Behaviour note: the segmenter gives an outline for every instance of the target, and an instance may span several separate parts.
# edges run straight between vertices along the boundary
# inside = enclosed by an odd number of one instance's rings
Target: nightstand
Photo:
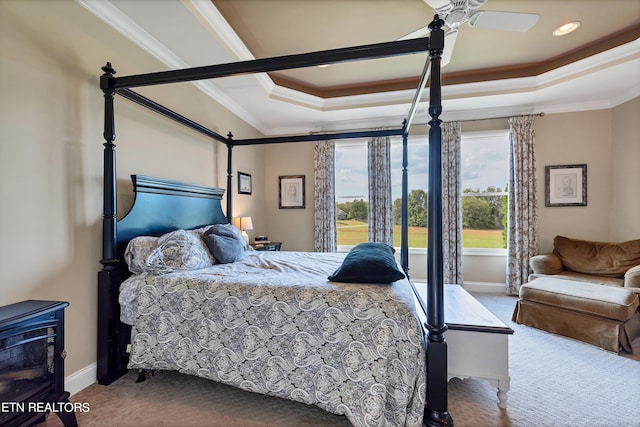
[[[252,243],[250,244],[255,250],[260,251],[280,251],[282,242],[271,242],[266,244],[258,243]]]

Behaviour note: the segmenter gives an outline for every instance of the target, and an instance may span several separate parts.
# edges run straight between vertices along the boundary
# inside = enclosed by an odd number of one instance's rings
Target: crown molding
[[[185,62],[136,23],[111,3],[107,1],[74,0],[80,5],[165,65],[170,69],[178,69],[189,68],[192,66]],[[246,122],[264,134],[268,126],[255,118],[235,101],[221,91],[212,83],[208,81],[193,81],[192,84],[224,107],[240,117]]]
[[[238,61],[251,60],[256,59],[218,10],[213,4],[211,0],[188,0],[188,2],[193,8],[192,14],[197,12],[208,25],[208,29],[214,33],[222,44]],[[253,75],[264,89],[266,93],[270,93],[276,86],[267,73],[257,73]]]

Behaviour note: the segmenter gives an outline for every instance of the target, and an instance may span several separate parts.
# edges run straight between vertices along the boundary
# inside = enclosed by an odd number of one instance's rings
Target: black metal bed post
[[[103,153],[104,158],[103,195],[103,242],[101,263],[104,267],[98,274],[98,322],[97,377],[100,384],[109,384],[120,375],[122,370],[118,348],[118,339],[107,339],[111,336],[117,337],[117,332],[112,335],[108,331],[119,330],[119,306],[117,300],[117,289],[121,280],[121,271],[118,265],[116,250],[116,226],[117,222],[115,152],[114,100],[115,91],[109,86],[109,79],[116,73],[108,61],[106,66],[102,67],[104,73],[101,77],[100,84],[104,94],[105,105],[104,116],[104,131],[103,135],[105,140]]]
[[[233,140],[233,135],[230,131],[227,136],[227,143],[226,141],[227,149],[227,186],[226,203],[227,205],[226,214],[229,225],[233,223],[232,214],[232,150],[234,145]]]
[[[431,31],[430,40],[431,79],[429,103],[430,126],[429,135],[428,234],[428,254],[427,277],[428,287],[427,310],[427,373],[427,404],[425,410],[425,425],[434,426],[453,425],[453,421],[447,409],[447,345],[444,334],[447,329],[444,319],[442,221],[442,168],[441,157],[442,135],[440,115],[442,111],[441,98],[441,61],[444,45],[443,21],[436,15],[429,26]]]
[[[401,254],[400,252],[401,265],[406,275],[409,276],[408,247],[408,167],[408,129],[404,128],[408,122],[405,119],[403,126],[404,131],[402,137],[402,182],[401,213]]]

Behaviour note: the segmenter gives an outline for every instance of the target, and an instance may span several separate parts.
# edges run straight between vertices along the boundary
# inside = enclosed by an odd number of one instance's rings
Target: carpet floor
[[[510,338],[509,348],[511,385],[506,410],[497,406],[496,389],[483,380],[453,378],[448,385],[448,408],[456,426],[483,427],[499,426],[574,427],[640,427],[640,340],[635,340],[633,353],[617,355],[584,343],[516,324],[510,320],[516,299],[505,295],[475,294],[478,300],[516,332]],[[71,401],[90,404],[90,411],[76,413],[79,426],[181,426],[267,427],[276,426],[325,426],[338,427],[351,425],[345,417],[327,413],[315,407],[272,397],[257,395],[210,381],[173,372],[163,372],[142,383],[135,383],[136,374],[130,373],[108,386],[94,384],[71,397]],[[55,415],[51,415],[38,427],[61,427],[62,423]]]

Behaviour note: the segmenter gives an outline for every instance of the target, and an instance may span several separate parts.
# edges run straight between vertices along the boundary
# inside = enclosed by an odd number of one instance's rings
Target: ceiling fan
[[[424,0],[445,22],[445,46],[440,66],[445,66],[450,60],[458,33],[458,27],[467,22],[470,27],[520,32],[526,32],[535,25],[539,18],[539,14],[501,11],[479,10],[488,0]],[[427,36],[429,32],[429,27],[425,26],[402,37],[398,40],[404,40]]]

